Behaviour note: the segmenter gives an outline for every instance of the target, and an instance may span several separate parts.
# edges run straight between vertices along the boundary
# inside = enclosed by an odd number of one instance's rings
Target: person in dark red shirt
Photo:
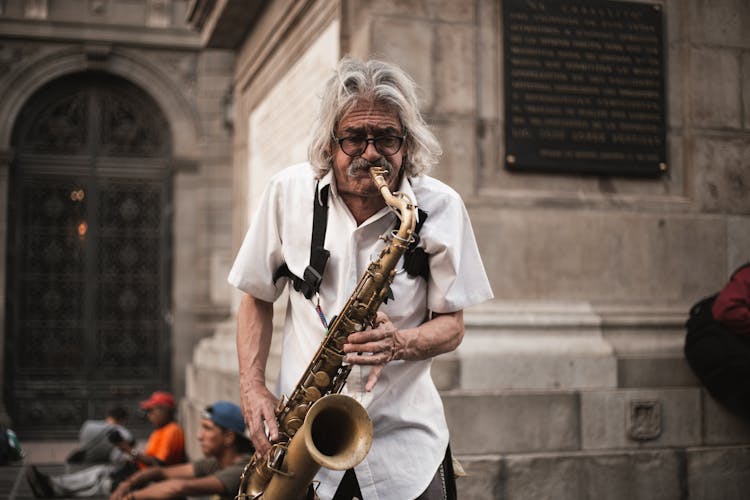
[[[750,421],[750,347],[750,262],[736,270],[732,275],[729,281],[718,294],[701,300],[692,307],[687,324],[687,334],[685,344],[685,356],[693,371],[712,397],[734,414]]]
[[[714,319],[730,330],[736,333],[746,335],[750,335],[750,265],[746,265],[735,272],[730,280],[721,291],[714,302],[712,309]]]

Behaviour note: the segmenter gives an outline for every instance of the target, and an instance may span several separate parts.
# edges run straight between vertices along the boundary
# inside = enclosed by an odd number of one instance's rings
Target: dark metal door
[[[153,100],[131,83],[105,74],[85,73],[58,80],[36,93],[25,106],[14,129],[15,156],[10,176],[9,206],[6,354],[6,402],[16,431],[27,437],[73,436],[85,418],[103,418],[106,407],[117,401],[132,408],[152,390],[169,388],[170,358],[171,177],[169,167],[170,146],[168,124]]]

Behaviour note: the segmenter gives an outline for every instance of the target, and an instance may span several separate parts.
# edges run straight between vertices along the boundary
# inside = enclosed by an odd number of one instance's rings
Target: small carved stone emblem
[[[644,441],[657,439],[660,436],[662,428],[661,421],[661,402],[657,400],[631,400],[626,418],[627,419],[626,426],[629,437],[634,440],[639,441]]]

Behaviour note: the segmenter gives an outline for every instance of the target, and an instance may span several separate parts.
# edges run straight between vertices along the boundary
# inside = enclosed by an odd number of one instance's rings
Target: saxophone
[[[386,240],[386,244],[376,259],[369,264],[342,310],[331,322],[324,340],[290,396],[281,399],[275,413],[279,428],[279,437],[266,457],[254,456],[244,468],[236,500],[288,500],[315,497],[311,483],[320,466],[335,470],[346,470],[360,463],[369,451],[372,441],[372,424],[366,411],[356,400],[340,393],[351,370],[351,365],[345,364],[343,347],[349,335],[373,326],[378,308],[388,298],[390,286],[396,274],[396,265],[414,239],[413,235],[416,224],[416,207],[406,194],[398,192],[392,194],[385,179],[386,170],[379,167],[371,167],[369,174],[387,204],[400,217],[400,226]]]

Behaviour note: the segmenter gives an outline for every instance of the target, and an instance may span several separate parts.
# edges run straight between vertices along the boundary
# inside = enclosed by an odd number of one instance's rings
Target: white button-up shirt
[[[417,361],[394,361],[387,364],[372,392],[366,394],[364,387],[370,368],[358,365],[353,367],[343,391],[364,405],[373,423],[374,432],[372,449],[355,470],[363,497],[368,500],[383,499],[403,500],[416,497],[425,490],[442,460],[448,443],[448,430],[440,397],[430,375],[431,359]],[[429,319],[429,312],[444,313],[454,312],[491,298],[492,294],[479,254],[469,218],[460,196],[452,189],[434,178],[421,176],[402,181],[399,189],[411,197],[428,216],[420,232],[421,245],[429,256],[430,281],[399,271],[391,287],[395,298],[380,306],[396,327],[402,329],[415,327]],[[229,275],[229,283],[263,301],[273,302],[280,296],[287,280],[282,278],[273,284],[272,274],[285,262],[293,274],[302,277],[309,260],[314,197],[316,182],[311,166],[306,163],[287,168],[273,178],[266,189]],[[324,247],[331,252],[320,289],[320,305],[329,320],[340,311],[369,263],[376,258],[385,243],[378,237],[392,231],[397,217],[386,207],[358,226],[337,192],[331,171],[319,183],[318,190],[330,184],[328,222]],[[278,394],[291,394],[326,334],[313,303],[291,289],[284,330]],[[318,493],[322,500],[332,497],[343,475],[342,471],[321,469],[316,478],[320,483]]]

